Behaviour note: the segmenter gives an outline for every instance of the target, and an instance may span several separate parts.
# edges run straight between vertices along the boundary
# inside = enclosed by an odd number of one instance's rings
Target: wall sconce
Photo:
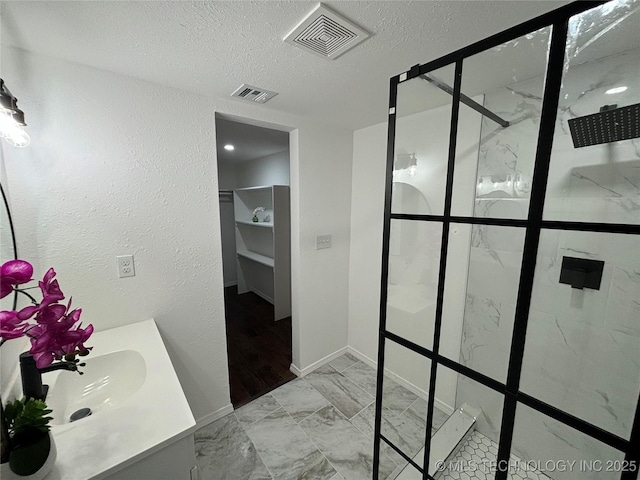
[[[5,84],[4,80],[0,79],[0,137],[5,139],[8,143],[16,147],[25,147],[29,145],[30,141],[30,137],[23,128],[26,124],[25,121],[24,112],[17,107],[17,98],[13,96]]]
[[[409,176],[414,177],[417,173],[417,161],[416,157],[414,153],[397,153],[395,159],[394,170],[401,170],[408,169]]]

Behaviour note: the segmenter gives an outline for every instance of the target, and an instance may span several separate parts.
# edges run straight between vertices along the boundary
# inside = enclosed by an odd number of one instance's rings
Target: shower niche
[[[383,260],[374,459],[374,478],[596,480],[637,479],[640,464],[640,147],[638,112],[640,101],[640,1],[575,2],[441,58],[415,67],[391,79]],[[391,377],[425,400],[410,431],[421,432],[421,442],[407,449],[396,411],[384,402],[384,382]]]

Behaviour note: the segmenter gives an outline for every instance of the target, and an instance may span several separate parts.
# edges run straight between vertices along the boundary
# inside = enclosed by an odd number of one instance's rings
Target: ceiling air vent
[[[243,84],[235,91],[231,95],[232,97],[236,97],[240,98],[257,103],[265,103],[272,98],[278,94],[275,92],[264,89],[246,84]]]
[[[321,4],[313,11],[286,36],[284,40],[309,52],[327,59],[335,59],[367,38],[369,34],[352,23],[328,9],[325,5]]]

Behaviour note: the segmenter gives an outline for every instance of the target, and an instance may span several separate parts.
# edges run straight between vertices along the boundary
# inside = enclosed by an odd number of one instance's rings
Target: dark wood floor
[[[232,403],[235,409],[295,378],[289,369],[291,364],[291,317],[274,322],[273,306],[269,303],[253,293],[237,294],[237,287],[225,287],[225,303],[231,398]]]

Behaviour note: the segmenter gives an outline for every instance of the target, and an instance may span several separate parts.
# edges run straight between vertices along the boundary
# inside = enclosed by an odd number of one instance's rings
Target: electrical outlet
[[[135,276],[135,269],[134,264],[133,255],[122,255],[116,257],[117,261],[118,271],[118,275],[120,278],[127,277]]]
[[[320,235],[316,236],[316,250],[322,249],[326,249],[331,248],[331,237],[330,233],[325,235]]]

